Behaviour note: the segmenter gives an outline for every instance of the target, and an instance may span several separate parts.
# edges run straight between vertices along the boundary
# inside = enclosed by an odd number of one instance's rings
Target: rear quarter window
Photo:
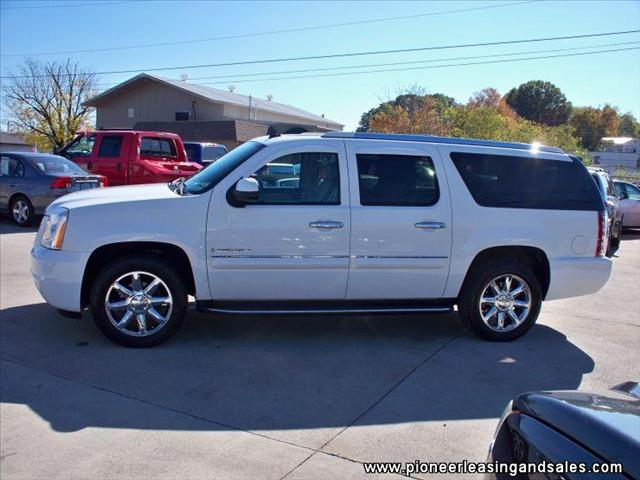
[[[453,152],[450,156],[455,166],[476,203],[484,207],[601,211],[604,207],[596,187],[587,170],[580,162],[542,159],[543,158],[459,152]]]
[[[171,139],[154,137],[143,137],[141,141],[140,152],[141,155],[169,157],[176,157],[176,148],[173,140]]]
[[[430,157],[419,156],[384,154],[356,154],[359,180],[360,202],[361,206],[430,206],[436,204],[439,198],[439,189],[433,163]]]

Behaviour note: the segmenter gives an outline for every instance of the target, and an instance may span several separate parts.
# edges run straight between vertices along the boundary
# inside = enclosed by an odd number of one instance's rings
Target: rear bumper
[[[572,257],[568,258],[557,258],[550,261],[550,285],[545,300],[551,300],[586,295],[598,292],[607,282],[611,274],[612,264],[612,260],[608,258],[596,257]]]
[[[31,273],[37,288],[47,303],[59,309],[75,312],[81,312],[81,287],[84,270],[89,254],[82,252],[72,252],[61,250],[49,250],[37,244],[31,250]]]

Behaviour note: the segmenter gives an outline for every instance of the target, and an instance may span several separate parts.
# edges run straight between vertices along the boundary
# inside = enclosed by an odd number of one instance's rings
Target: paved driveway
[[[483,460],[498,418],[507,401],[519,392],[544,389],[603,389],[640,376],[640,233],[626,235],[614,264],[613,279],[595,296],[545,303],[538,325],[521,340],[504,344],[482,342],[462,329],[455,315],[257,317],[212,315],[190,312],[178,335],[169,343],[153,349],[135,350],[117,347],[102,337],[89,319],[64,319],[42,301],[29,276],[29,252],[35,232],[18,229],[1,221],[0,329],[1,377],[1,478],[159,478],[282,479],[376,478],[364,475],[361,461],[436,461]]]

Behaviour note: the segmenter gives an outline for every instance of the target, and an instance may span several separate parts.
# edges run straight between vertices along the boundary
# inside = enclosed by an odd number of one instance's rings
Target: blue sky
[[[24,1],[0,1],[0,70],[4,76],[14,72],[22,57],[15,54],[72,51],[179,41],[402,16],[410,18],[357,25],[174,45],[99,52],[34,56],[48,60],[72,58],[91,71],[136,70],[157,67],[421,47],[631,30],[640,28],[640,1],[543,1],[426,16],[430,13],[500,5],[500,1],[360,2],[293,2],[103,1],[94,0]],[[300,107],[346,124],[348,130],[356,127],[361,114],[409,86],[417,85],[432,93],[441,92],[464,102],[474,92],[490,85],[503,93],[525,81],[541,78],[559,86],[574,105],[601,105],[608,102],[640,117],[640,49],[572,57],[477,65],[328,77],[302,72],[310,78],[244,82],[232,81],[251,78],[234,76],[265,72],[445,59],[428,65],[471,62],[455,58],[585,47],[585,50],[528,54],[523,57],[575,53],[589,50],[606,50],[639,45],[603,46],[615,43],[640,41],[640,33],[607,37],[487,47],[479,47],[346,58],[154,72],[173,79],[187,73],[193,83],[222,82],[211,86],[226,89],[229,84],[236,85],[236,92],[261,97],[271,94],[275,100]],[[135,74],[100,75],[99,83],[110,86]],[[195,80],[199,77],[224,75],[233,78]]]

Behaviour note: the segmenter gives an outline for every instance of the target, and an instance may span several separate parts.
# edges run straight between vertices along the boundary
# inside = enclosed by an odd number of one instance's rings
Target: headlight
[[[44,227],[41,241],[41,245],[46,248],[57,250],[60,250],[62,246],[68,218],[68,209],[64,208],[58,208],[43,218]]]

